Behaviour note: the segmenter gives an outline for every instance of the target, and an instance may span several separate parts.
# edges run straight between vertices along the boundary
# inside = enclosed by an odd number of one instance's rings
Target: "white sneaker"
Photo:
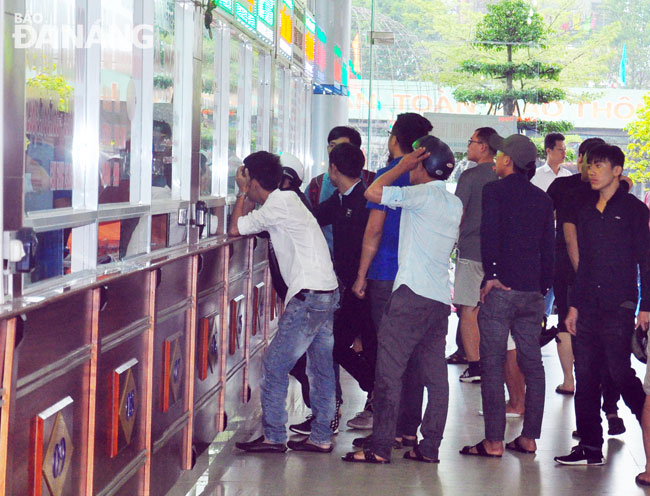
[[[373,414],[371,410],[364,410],[356,413],[355,417],[347,421],[346,425],[353,429],[372,429],[373,425]]]

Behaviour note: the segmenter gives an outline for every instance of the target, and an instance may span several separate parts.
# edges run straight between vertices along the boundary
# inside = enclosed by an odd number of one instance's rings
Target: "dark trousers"
[[[379,329],[373,426],[371,450],[383,458],[390,459],[396,431],[396,424],[399,411],[403,379],[409,361],[413,355],[418,355],[419,374],[427,389],[429,399],[422,422],[421,431],[424,439],[419,443],[422,454],[427,457],[438,459],[438,451],[446,422],[449,390],[445,357],[445,345],[450,309],[449,305],[418,295],[403,284],[393,292],[386,307]]]
[[[601,384],[604,371],[608,373],[612,381],[613,388],[621,394],[626,404],[640,421],[645,397],[642,384],[631,367],[630,358],[631,351],[630,346],[634,325],[634,310],[622,308],[607,310],[601,309],[583,310],[579,312],[574,350],[576,374],[576,384],[575,405],[577,428],[581,437],[581,445],[594,450],[601,450],[603,441],[600,410]]]
[[[492,441],[502,441],[504,437],[506,421],[504,385],[505,379],[505,365],[508,333],[511,332],[517,348],[517,362],[525,378],[526,391],[525,396],[525,413],[522,436],[532,439],[540,438],[545,396],[545,378],[539,342],[544,314],[544,297],[538,292],[492,289],[481,306],[478,315],[480,338],[481,389],[484,414],[485,432],[486,439]]]
[[[371,323],[370,302],[366,299],[359,299],[352,292],[350,288],[346,288],[342,296],[340,307],[334,315],[334,360],[344,368],[358,383],[362,390],[368,393],[372,393],[374,385],[374,377],[376,357],[376,334]],[[357,354],[351,347],[356,337],[361,337],[363,352]]]
[[[410,359],[404,376],[399,411],[396,428],[396,436],[399,437],[403,435],[416,436],[422,419],[422,408],[424,385],[419,373],[418,356],[414,355]],[[376,347],[376,337],[386,305],[392,293],[393,281],[368,280],[368,289],[371,313]]]
[[[568,302],[568,296],[569,288],[573,283],[575,279],[575,272],[569,258],[566,249],[556,251],[555,256],[555,263],[553,287],[555,298],[555,304],[557,308],[558,320],[558,332],[567,332],[564,322],[567,316],[569,307]]]

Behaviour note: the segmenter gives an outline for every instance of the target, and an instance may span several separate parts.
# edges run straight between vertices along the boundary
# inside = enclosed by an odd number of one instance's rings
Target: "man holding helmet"
[[[503,382],[508,333],[511,332],[517,348],[519,365],[524,375],[526,384],[524,425],[521,435],[506,445],[507,449],[527,453],[535,453],[536,440],[540,436],[545,394],[545,380],[539,341],[544,313],[544,295],[552,285],[553,277],[554,222],[552,202],[544,192],[529,182],[535,171],[536,146],[524,135],[513,135],[505,139],[496,134],[490,138],[490,145],[499,152],[496,159],[496,171],[501,180],[487,184],[482,191],[481,252],[485,277],[481,295],[481,305],[478,316],[480,335],[481,387],[486,439],[473,446],[466,446],[459,452],[464,455],[502,457],[506,418]]]
[[[447,415],[448,391],[447,370],[444,352],[451,303],[450,298],[448,269],[449,257],[457,238],[462,211],[462,201],[446,190],[445,183],[454,167],[454,157],[448,146],[433,136],[424,136],[414,143],[415,151],[407,155],[393,168],[375,180],[366,192],[366,199],[393,208],[401,207],[397,276],[379,328],[378,339],[373,435],[367,449],[346,454],[343,461],[367,463],[389,463],[394,440],[402,386],[402,377],[412,355],[419,354],[419,372],[432,401],[428,401],[421,427],[423,441],[404,454],[405,459],[433,463],[438,461],[438,452]],[[410,187],[392,187],[393,182],[406,172],[410,172]]]

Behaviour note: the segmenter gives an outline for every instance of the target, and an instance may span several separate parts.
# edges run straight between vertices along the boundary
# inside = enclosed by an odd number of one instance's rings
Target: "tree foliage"
[[[558,80],[561,70],[560,65],[534,60],[533,55],[537,50],[546,48],[546,40],[551,33],[540,14],[529,4],[523,0],[503,0],[487,7],[488,12],[477,25],[474,46],[486,52],[505,52],[506,62],[494,61],[484,62],[471,59],[463,61],[460,65],[459,72],[489,77],[491,79],[481,88],[469,88],[461,86],[454,91],[454,97],[460,102],[490,104],[489,111],[495,113],[502,108],[505,115],[521,114],[519,103],[546,103],[563,99],[567,96],[561,88],[541,88],[536,82],[540,80]],[[521,51],[525,52],[523,59],[514,59],[515,55]]]
[[[636,120],[625,127],[630,139],[627,149],[626,165],[631,170],[630,177],[635,181],[646,183],[650,183],[650,94],[643,97],[644,103],[643,107],[637,110]]]

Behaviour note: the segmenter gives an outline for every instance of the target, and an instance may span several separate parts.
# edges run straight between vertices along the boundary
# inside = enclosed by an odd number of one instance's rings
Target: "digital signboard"
[[[231,14],[233,13],[233,9],[234,5],[233,4],[234,0],[217,0],[217,5],[224,10]]]
[[[256,31],[257,19],[255,15],[256,8],[256,4],[255,0],[237,0],[235,7],[235,16],[237,20],[247,28],[252,31]]]
[[[259,35],[265,40],[270,43],[274,42],[275,9],[275,0],[258,0],[257,5],[257,18],[258,20],[256,29]]]
[[[291,7],[288,4],[287,0],[283,0],[280,10],[279,39],[279,45],[280,53],[286,57],[291,59],[292,51],[293,25],[293,1]]]

